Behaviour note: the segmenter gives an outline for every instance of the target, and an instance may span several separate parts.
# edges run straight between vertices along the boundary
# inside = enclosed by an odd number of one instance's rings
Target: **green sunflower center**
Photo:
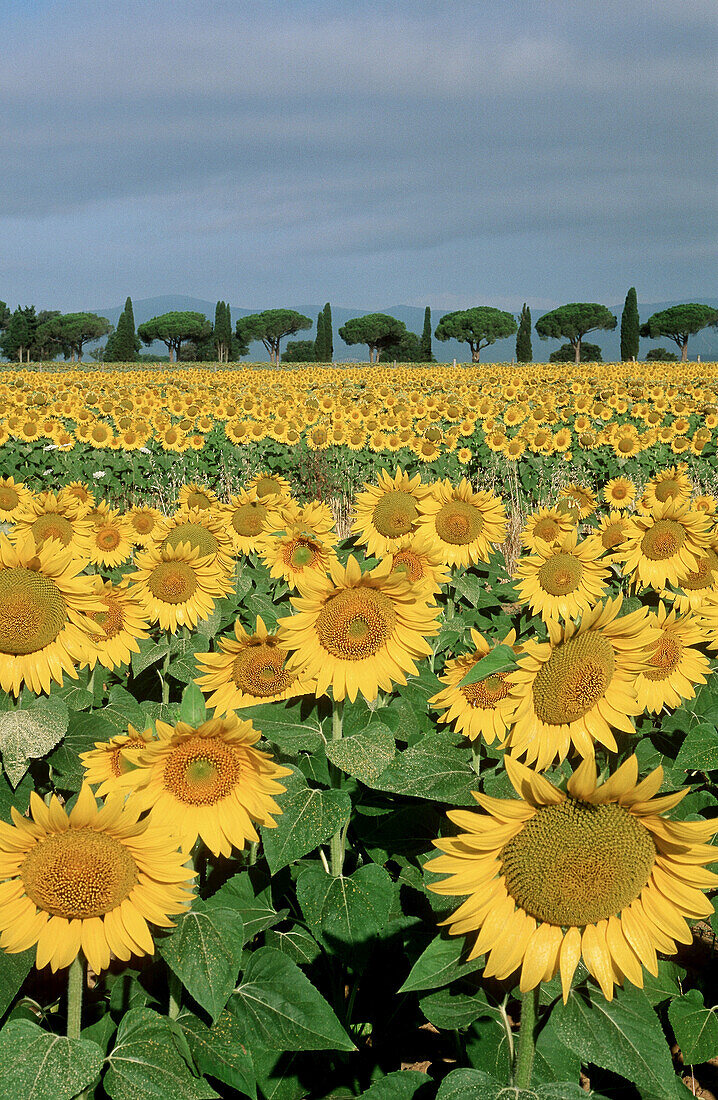
[[[618,546],[623,542],[625,537],[624,530],[624,520],[618,520],[607,526],[601,533],[601,539],[603,547],[607,550],[611,550]]]
[[[454,545],[466,545],[471,543],[481,535],[485,525],[483,516],[479,510],[466,501],[454,500],[443,505],[435,517],[435,526],[437,534],[443,542]]]
[[[644,670],[644,676],[653,682],[666,680],[680,663],[683,647],[679,638],[665,630],[650,659],[651,670]]]
[[[16,490],[9,486],[0,486],[0,512],[5,511],[11,511],[16,508],[20,501],[20,497]]]
[[[574,592],[580,586],[583,575],[583,566],[580,560],[569,553],[562,552],[555,555],[545,561],[538,571],[537,578],[542,589],[549,594],[558,597]]]
[[[63,628],[67,619],[67,609],[62,593],[53,580],[31,569],[15,567],[0,571],[0,654],[23,656],[38,652],[54,641]]]
[[[187,498],[187,507],[191,509],[195,508],[204,509],[208,509],[212,507],[212,500],[203,492],[199,490],[195,490],[190,493]]]
[[[505,684],[506,673],[496,673],[481,681],[461,687],[461,692],[471,707],[482,709],[495,709],[497,703],[509,695],[509,685]]]
[[[100,529],[96,534],[95,539],[97,547],[101,550],[106,551],[111,551],[116,549],[121,541],[121,533],[114,527],[109,526]]]
[[[625,499],[628,494],[628,487],[621,484],[613,486],[610,491],[611,500],[618,502],[625,500]]]
[[[381,591],[366,587],[356,587],[342,590],[328,600],[317,617],[316,628],[320,643],[327,652],[340,659],[355,661],[367,659],[384,648],[395,627],[396,615],[391,599]]]
[[[646,532],[641,541],[641,549],[644,556],[650,560],[657,561],[668,559],[678,553],[686,539],[686,533],[681,524],[674,520],[659,519]]]
[[[665,479],[657,484],[654,491],[657,499],[662,502],[681,496],[683,492],[683,488],[676,479]]]
[[[255,484],[257,495],[262,496],[281,495],[281,486],[271,477],[260,477]]]
[[[553,650],[549,659],[537,673],[533,686],[534,711],[540,720],[548,725],[560,725],[569,724],[583,717],[604,695],[612,679],[615,669],[615,659],[612,646],[605,637],[595,632],[587,632],[556,646]]]
[[[71,920],[102,916],[120,905],[129,895],[138,879],[137,867],[128,850],[114,837],[90,828],[70,829],[65,832],[51,835],[41,840],[27,855],[20,868],[20,876],[28,896],[40,910]]]
[[[280,693],[287,689],[297,677],[284,668],[287,655],[286,651],[274,645],[262,643],[243,648],[235,658],[232,667],[232,678],[236,687],[245,693],[260,697],[269,697]]]
[[[569,798],[560,804],[543,807],[503,849],[501,860],[508,892],[520,907],[538,920],[552,925],[582,927],[618,914],[634,901],[648,881],[654,864],[656,852],[650,833],[636,817],[615,803],[595,806]]]
[[[219,740],[196,737],[191,737],[174,748],[168,756],[163,773],[163,787],[179,801],[192,806],[210,805],[225,799],[233,790],[241,778],[241,768],[235,753],[230,746]]]
[[[319,555],[318,547],[305,539],[298,538],[294,540],[285,548],[284,555],[285,563],[296,571],[300,571],[314,563]]]
[[[197,588],[197,576],[189,564],[179,561],[158,562],[147,581],[147,585],[154,597],[164,603],[177,604],[183,603],[191,598]]]
[[[54,512],[41,515],[32,523],[30,529],[37,547],[49,539],[56,539],[66,546],[70,544],[74,533],[72,525],[66,517]]]
[[[189,543],[193,549],[198,549],[201,557],[217,553],[219,544],[215,536],[208,530],[199,524],[189,523],[182,523],[172,530],[162,543],[162,549],[169,547],[175,548],[181,543]]]
[[[142,534],[149,534],[155,525],[156,521],[155,517],[148,513],[137,513],[131,517],[132,525],[137,533]]]
[[[250,538],[258,536],[263,531],[268,510],[266,506],[258,502],[248,502],[237,507],[233,513],[231,522],[234,529],[239,536]]]
[[[382,535],[388,538],[395,538],[411,531],[418,515],[417,502],[412,494],[399,490],[392,490],[385,493],[375,505],[372,516],[373,523],[377,531]]]
[[[115,636],[121,631],[124,625],[124,618],[121,605],[110,598],[105,597],[106,605],[106,610],[88,612],[88,616],[100,625],[103,629],[105,635],[99,636],[100,640],[106,640]]]
[[[551,543],[558,538],[561,532],[560,525],[553,519],[545,517],[538,520],[534,526],[532,534],[535,538],[539,538],[549,543]]]

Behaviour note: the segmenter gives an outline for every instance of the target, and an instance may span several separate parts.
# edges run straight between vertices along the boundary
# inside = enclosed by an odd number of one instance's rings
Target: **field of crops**
[[[718,829],[718,466],[718,367],[714,364],[614,365],[263,369],[6,370],[0,382],[0,1098],[198,1100],[206,1098],[424,1100],[675,1100],[718,1095],[715,833]]]

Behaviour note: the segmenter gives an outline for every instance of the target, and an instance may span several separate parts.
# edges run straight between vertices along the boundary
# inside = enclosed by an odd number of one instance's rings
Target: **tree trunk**
[[[580,365],[581,345],[581,339],[578,339],[574,346],[575,352],[574,365]]]
[[[688,340],[686,339],[682,345],[682,350],[681,361],[686,363],[687,359],[687,344]]]
[[[472,348],[472,362],[476,363],[480,363],[480,347]]]
[[[172,344],[168,345],[169,358],[169,362],[172,363],[175,361],[174,356],[174,348]]]
[[[19,361],[20,365],[22,365],[23,359],[23,350],[24,350],[22,346],[21,345],[18,349],[18,353]]]

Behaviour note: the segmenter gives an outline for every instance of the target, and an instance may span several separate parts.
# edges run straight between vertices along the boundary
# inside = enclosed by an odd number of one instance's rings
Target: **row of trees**
[[[12,314],[4,302],[0,302],[0,348],[6,357],[28,362],[54,359],[59,353],[72,360],[81,360],[84,344],[110,334],[101,356],[106,362],[130,362],[136,360],[141,347],[160,340],[167,347],[170,359],[229,362],[248,354],[251,343],[262,342],[273,364],[280,363],[282,339],[312,328],[312,319],[291,309],[271,309],[238,319],[232,332],[231,309],[225,301],[217,302],[214,324],[198,311],[167,312],[135,327],[132,303],[129,298],[114,330],[107,319],[90,313],[35,312],[35,306],[18,308]],[[516,333],[516,361],[532,362],[531,311],[525,303],[518,319],[508,312],[484,305],[443,314],[433,334],[438,341],[456,340],[469,346],[472,362],[479,362],[481,350]],[[380,312],[349,319],[337,332],[347,346],[367,345],[370,361],[435,362],[432,350],[431,311],[426,306],[422,336],[408,331],[403,321]],[[698,303],[678,305],[656,313],[640,324],[635,290],[632,286],[627,294],[621,321],[621,359],[638,359],[640,337],[670,339],[676,343],[685,362],[689,337],[709,325],[718,326],[718,309]],[[584,343],[588,332],[616,329],[618,318],[600,303],[568,303],[541,316],[534,327],[540,338],[566,341],[550,358],[552,362],[601,357],[597,346]],[[315,340],[289,341],[283,356],[285,362],[331,362],[333,358],[333,335],[330,303],[318,314]],[[665,349],[653,349],[652,358],[671,358]]]

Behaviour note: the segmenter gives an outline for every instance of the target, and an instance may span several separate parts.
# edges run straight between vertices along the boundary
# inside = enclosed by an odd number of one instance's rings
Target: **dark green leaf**
[[[298,924],[286,931],[272,929],[267,932],[265,939],[266,946],[282,951],[286,955],[295,962],[301,965],[312,964],[321,953],[320,946],[311,934]]]
[[[669,1004],[668,1013],[669,1019],[682,1054],[684,1063],[690,1065],[698,1065],[718,1056],[718,1009],[705,1007],[701,993],[697,989],[693,989],[683,996],[675,999]]]
[[[187,1038],[190,1050],[197,1066],[202,1073],[209,1075],[250,1097],[256,1097],[256,1080],[251,1056],[242,1042],[239,1024],[235,1016],[225,1009],[211,1028],[193,1014],[184,1012],[180,1016],[178,1021]]]
[[[470,962],[462,961],[462,955],[465,955],[465,937],[451,937],[440,935],[434,938],[414,965],[409,975],[398,992],[406,992],[440,988],[465,975],[480,969],[484,966],[483,957]]]
[[[480,1016],[486,1013],[488,1003],[485,993],[479,989],[467,992],[456,988],[443,988],[420,999],[420,1007],[427,1020],[437,1027],[449,1030],[460,1029],[466,1027]]]
[[[193,635],[191,639],[191,649],[171,662],[167,673],[176,680],[185,683],[191,683],[200,674],[197,665],[197,656],[209,651],[209,640],[199,635]]]
[[[472,666],[460,682],[459,686],[466,686],[483,680],[500,672],[509,672],[517,668],[516,656],[511,646],[499,644]]]
[[[205,1080],[194,1077],[187,1064],[179,1038],[187,1042],[178,1024],[147,1008],[134,1008],[125,1014],[120,1024],[115,1045],[108,1058],[108,1068],[103,1081],[105,1090],[113,1100],[214,1100],[218,1095]]]
[[[361,1093],[360,1100],[411,1100],[421,1086],[427,1083],[431,1079],[425,1074],[417,1071],[407,1070],[401,1070],[388,1073],[377,1081],[365,1092]]]
[[[295,753],[301,751],[312,751],[323,743],[320,725],[315,712],[310,716],[303,715],[302,704],[298,703],[288,706],[276,702],[243,709],[241,713],[243,718],[251,720],[255,729],[259,730],[265,738],[287,753]]]
[[[351,810],[350,795],[345,791],[309,788],[300,772],[295,770],[282,781],[288,790],[277,799],[283,810],[274,829],[262,828],[262,834],[265,855],[272,874],[310,852],[348,822]]]
[[[67,730],[69,714],[67,704],[61,699],[51,696],[37,699],[25,706],[0,713],[0,751],[4,770],[13,788],[17,787],[28,769],[30,758],[41,758],[56,746]]]
[[[79,754],[93,749],[96,742],[108,741],[117,734],[117,729],[97,712],[91,713],[71,713],[69,717],[68,731],[60,745],[49,755],[48,760],[58,786],[73,790],[79,789],[84,779],[85,773]]]
[[[333,877],[320,868],[309,868],[300,875],[297,884],[297,897],[311,928],[331,946],[337,943],[352,947],[353,952],[370,947],[371,940],[380,935],[386,926],[393,902],[394,886],[389,874],[376,864],[367,864],[348,876]]]
[[[219,1017],[236,983],[240,968],[244,938],[242,917],[236,910],[215,905],[208,907],[199,899],[194,902],[192,910],[179,918],[174,933],[157,944],[159,952],[190,994],[208,1013],[213,1021]]]
[[[455,1069],[442,1082],[437,1093],[436,1100],[587,1100],[591,1097],[600,1100],[596,1093],[586,1093],[578,1084],[570,1082],[532,1085],[529,1089],[521,1089],[503,1084],[489,1074],[477,1069]]]
[[[476,775],[469,766],[467,750],[462,746],[456,747],[456,737],[451,731],[426,735],[419,743],[398,754],[391,764],[370,784],[373,789],[450,803],[457,806],[476,806],[471,791],[477,787]]]
[[[712,770],[718,768],[718,738],[715,724],[701,723],[690,729],[683,743],[676,759],[675,766],[684,770]]]
[[[132,653],[131,666],[134,676],[139,676],[142,672],[163,660],[169,650],[169,639],[165,635],[158,640],[151,638],[139,639],[139,653]]]
[[[74,1040],[46,1031],[30,1021],[18,1019],[9,1021],[0,1033],[0,1064],[3,1068],[0,1083],[0,1100],[68,1100],[98,1079],[103,1060],[102,1050],[95,1043],[82,1039]]]
[[[205,698],[200,688],[195,683],[190,683],[183,689],[179,714],[181,720],[196,728],[206,720],[206,709]]]
[[[340,740],[326,742],[326,757],[341,770],[370,786],[393,759],[396,747],[393,733],[380,721],[376,719],[362,731],[350,736],[345,736]]]
[[[5,1014],[24,982],[33,965],[35,958],[35,947],[22,952],[12,954],[0,949],[0,1018]]]
[[[278,913],[273,906],[269,888],[262,890],[256,895],[249,872],[245,870],[240,872],[231,878],[204,903],[207,908],[217,907],[232,909],[240,915],[243,921],[245,942],[249,942],[259,932],[276,924],[282,919],[282,913]]]
[[[116,733],[126,733],[129,723],[142,732],[148,726],[142,709],[136,699],[128,691],[116,684],[110,691],[108,704],[102,710],[102,717],[114,726]]]

